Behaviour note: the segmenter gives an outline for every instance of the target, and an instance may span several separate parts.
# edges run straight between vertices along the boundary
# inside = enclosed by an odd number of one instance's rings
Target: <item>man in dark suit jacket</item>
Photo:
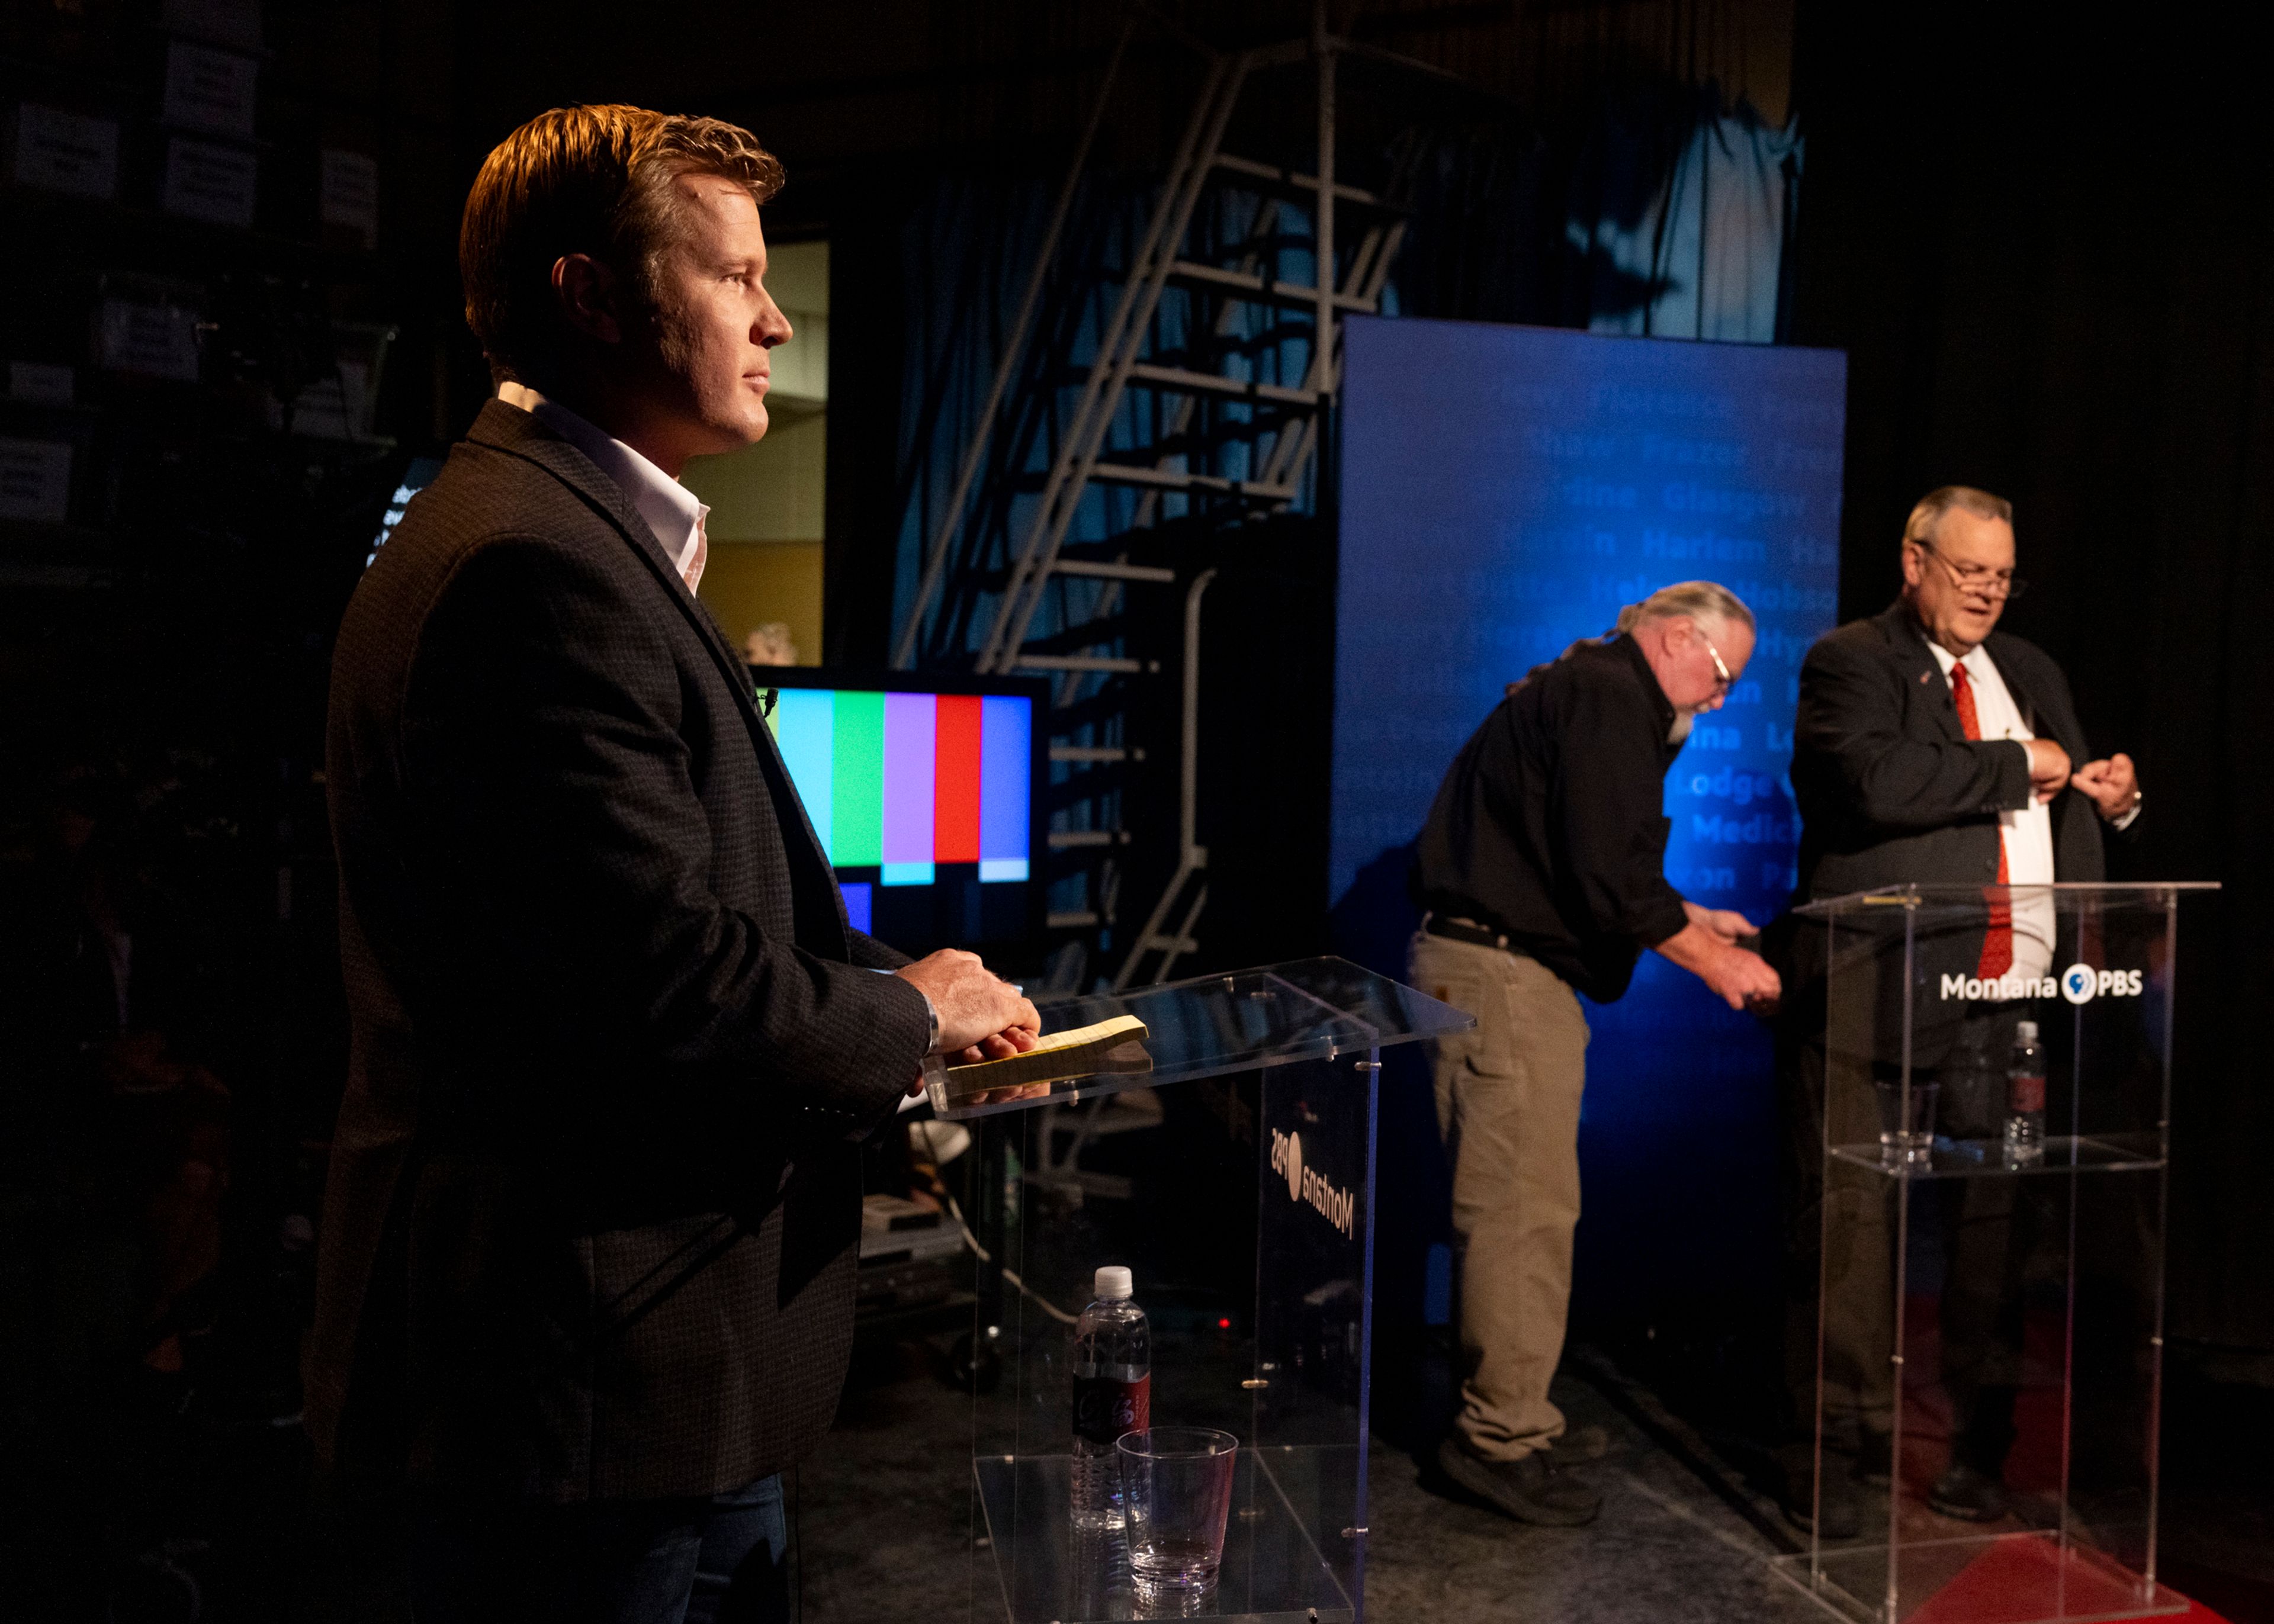
[[[732,1589],[736,1617],[779,1613],[782,1532],[777,1473],[812,1447],[833,1415],[848,1354],[859,1214],[856,1139],[891,1117],[929,1053],[1011,1054],[1033,1044],[1034,1008],[966,953],[917,962],[853,929],[736,653],[692,593],[707,547],[701,506],[675,480],[689,455],[748,445],[764,432],[768,351],[792,334],[765,290],[758,207],[780,182],[774,159],[733,125],[603,106],[545,114],[493,152],[471,194],[461,248],[470,314],[501,386],[358,586],[335,649],[328,759],[353,1049],[327,1191],[307,1406],[320,1462],[354,1481],[408,1481],[421,1509],[411,1562],[415,1611],[431,1620],[708,1617]]]
[[[1828,633],[1811,647],[1802,669],[1791,777],[1802,820],[1801,895],[1809,900],[1914,884],[2035,885],[2105,879],[2104,823],[2128,831],[2139,814],[2141,792],[2128,756],[2091,761],[2062,670],[2037,647],[1994,628],[2019,590],[2010,504],[1986,492],[1954,485],[1933,492],[1914,508],[1902,538],[1903,594],[1887,611]],[[1791,997],[1782,1020],[1780,1067],[1788,1134],[1788,1248],[1794,1265],[1787,1377],[1796,1432],[1814,1399],[1820,1213],[1826,1199],[1846,1207],[1853,1250],[1829,1270],[1845,1289],[1825,1321],[1825,1387],[1865,1479],[1886,1477],[1892,1387],[1882,1348],[1893,1304],[1882,1260],[1890,1244],[1864,1188],[1826,1193],[1822,1164],[1826,1097],[1826,1011],[1823,931],[1802,927],[1791,933]],[[1944,1376],[1958,1413],[1959,1453],[1932,1495],[1938,1510],[1961,1517],[1995,1514],[1997,1464],[2010,1440],[2010,1400],[1992,1369],[2013,1214],[2005,1210],[1978,1229],[1953,1274],[1991,1273],[1963,1305],[1946,1298]],[[1931,987],[1945,970],[1992,980],[2045,977],[2054,953],[2051,901],[2022,892],[2003,908],[1955,901],[1916,910],[1912,920],[1918,970]],[[2021,1004],[1995,998],[1979,1006],[1914,1001],[1909,1034],[1914,1078],[1940,1078],[1944,1131],[1969,1135],[1997,1128],[1973,1116],[2004,1110],[1978,1084],[2001,1072]],[[1846,1005],[1839,1017],[1857,1028],[1834,1040],[1843,1063],[1892,1079],[1904,1034],[1901,911],[1889,910],[1870,1007]],[[1853,1510],[1829,1471],[1821,1512],[1828,1536],[1852,1532]],[[1788,1468],[1787,1507],[1800,1522],[1812,1516],[1802,1473]],[[1876,1122],[1839,1124],[1839,1138],[1871,1139]],[[1953,1234],[1981,1213],[1951,1213]],[[1850,1105],[1871,1089],[1847,1087]]]

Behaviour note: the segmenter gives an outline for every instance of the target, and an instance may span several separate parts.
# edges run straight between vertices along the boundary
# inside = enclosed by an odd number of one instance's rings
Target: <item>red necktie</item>
[[[1988,902],[1988,923],[1977,972],[1982,980],[1993,980],[2004,976],[2014,964],[2011,901],[2002,891]],[[1970,676],[1963,663],[1955,663],[1950,672],[1954,700],[1962,732],[1968,740],[1978,741],[1982,738]],[[1996,881],[2000,888],[2009,883],[2009,874],[2001,823]]]

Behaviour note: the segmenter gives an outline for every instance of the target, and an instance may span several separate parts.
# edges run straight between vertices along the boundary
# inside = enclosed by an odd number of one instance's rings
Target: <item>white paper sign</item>
[[[244,138],[253,135],[257,59],[177,39],[169,45],[162,117],[169,124]]]
[[[75,394],[73,368],[66,365],[12,361],[9,365],[9,398],[16,402],[39,405],[69,407],[73,402]]]
[[[328,148],[322,150],[320,195],[320,219],[323,224],[340,226],[358,232],[366,248],[375,247],[378,231],[378,165],[372,157],[358,152]]]
[[[0,519],[61,523],[66,519],[73,448],[69,443],[0,437]]]
[[[105,299],[99,308],[96,327],[97,362],[104,368],[183,381],[196,381],[199,372],[195,312],[177,306],[149,304],[118,299]]]
[[[115,120],[88,117],[28,102],[19,104],[13,177],[20,184],[103,200],[114,198],[117,190],[119,127]]]
[[[176,136],[169,144],[162,202],[167,212],[221,225],[250,226],[254,217],[258,159],[249,151]]]

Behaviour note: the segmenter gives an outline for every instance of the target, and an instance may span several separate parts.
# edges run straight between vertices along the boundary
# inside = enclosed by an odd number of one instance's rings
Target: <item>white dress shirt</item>
[[[1971,688],[1981,740],[2027,741],[2035,738],[1985,647],[1977,645],[1962,661],[1930,638],[1927,644],[1947,681],[1954,665],[1965,664]],[[2008,884],[2013,887],[2051,885],[2057,876],[2049,804],[2038,801],[2033,791],[2025,808],[1999,814]],[[2013,898],[2014,960],[2010,974],[2030,979],[2048,974],[2053,951],[2054,911],[2050,891]]]
[[[651,461],[568,409],[525,384],[508,380],[499,387],[498,399],[528,412],[576,447],[622,490],[636,511],[649,526],[691,591],[697,588],[707,560],[707,506]]]

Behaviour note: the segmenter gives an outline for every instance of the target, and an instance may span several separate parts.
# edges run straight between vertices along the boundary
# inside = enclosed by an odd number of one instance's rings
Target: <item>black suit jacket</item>
[[[1902,884],[1994,883],[1999,856],[1999,814],[2027,806],[2030,790],[2027,749],[2014,741],[1969,741],[1963,735],[1949,685],[1909,610],[1900,603],[1877,616],[1844,625],[1818,640],[1803,663],[1791,774],[1803,826],[1800,851],[1801,896],[1813,899]],[[2022,638],[1994,631],[1984,645],[2032,733],[2058,742],[2078,765],[2090,756],[2066,678],[2052,658]],[[2097,883],[2106,876],[2098,808],[2082,791],[2065,788],[2051,804],[2057,881]]]
[[[1907,607],[1899,603],[1886,613],[1836,628],[1814,643],[1803,664],[1791,776],[1802,823],[1799,898],[1804,901],[1909,885],[1990,885],[1997,878],[1999,813],[2025,807],[2031,793],[2026,747],[2013,741],[1967,741],[1949,684]],[[1788,982],[1780,1024],[1787,1038],[1808,1044],[1826,1041],[1893,1065],[1904,1050],[1904,910],[1868,910],[1849,915],[1842,930],[1841,971],[1833,971],[1829,935],[1789,914],[1776,922],[1765,944]],[[1910,1050],[1917,1064],[1935,1064],[1968,1006],[1933,996],[1945,974],[1972,974],[1980,962],[1986,913],[1963,893],[1911,914]],[[2078,764],[2090,756],[2064,673],[2043,650],[2018,637],[1994,632],[1984,644],[2032,733],[2056,741]],[[2090,796],[2065,788],[2051,804],[2057,882],[2090,882],[2106,877],[2101,818]],[[1829,979],[1853,973],[1871,963],[1870,1004],[1829,1006]]]
[[[928,1046],[928,1012],[914,987],[876,971],[906,960],[847,926],[840,897],[737,658],[621,490],[576,448],[517,408],[491,402],[355,591],[335,653],[327,760],[353,1047],[326,1199],[306,1409],[320,1460],[353,1476],[554,1501],[709,1493],[743,1485],[795,1459],[830,1422],[849,1349],[860,1192],[852,1138],[889,1116]]]

